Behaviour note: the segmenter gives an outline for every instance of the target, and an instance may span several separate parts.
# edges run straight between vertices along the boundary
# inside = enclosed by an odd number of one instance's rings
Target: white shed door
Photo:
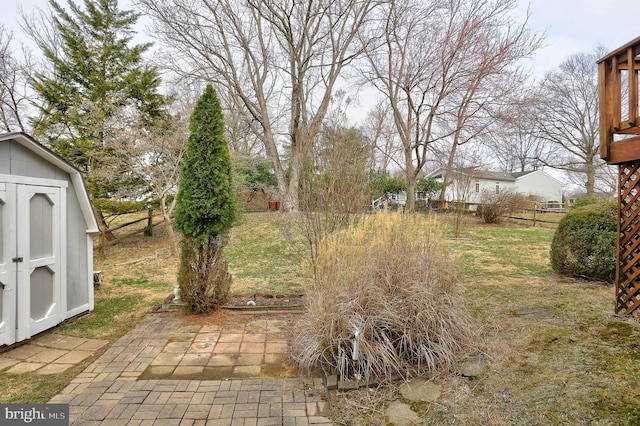
[[[4,183],[0,183],[0,345],[11,344],[15,342],[16,312],[15,314],[16,300],[15,284],[17,275],[15,266],[12,260],[12,243],[15,247],[15,227],[10,226],[14,222],[15,200],[10,201],[8,184]]]
[[[0,342],[8,344],[27,339],[34,335],[54,326],[64,319],[61,284],[62,268],[61,255],[64,239],[62,199],[64,195],[60,188],[40,186],[13,184],[7,183],[4,192],[4,202],[0,202],[2,211],[0,218],[0,240],[4,248],[0,254],[0,280],[4,284],[2,292],[2,321],[0,325]],[[2,186],[0,187],[0,200],[3,196]]]
[[[18,185],[17,197],[18,221],[18,256],[23,258],[23,262],[18,262],[18,286],[17,299],[18,320],[17,337],[18,341],[28,338],[59,323],[62,315],[61,308],[60,256],[62,239],[60,209],[60,188]]]

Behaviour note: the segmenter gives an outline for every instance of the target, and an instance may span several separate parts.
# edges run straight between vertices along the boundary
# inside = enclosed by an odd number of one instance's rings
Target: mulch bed
[[[283,295],[248,294],[244,295],[231,296],[226,305],[228,307],[256,307],[254,308],[265,307],[273,308],[277,307],[281,308],[300,307],[304,307],[304,295]]]
[[[302,310],[305,305],[305,299],[304,295],[281,295],[259,294],[255,294],[237,295],[231,296],[226,304],[223,308],[227,310],[249,311],[272,310]],[[174,297],[171,293],[165,300],[163,304],[154,309],[155,312],[171,311],[180,310],[178,305],[173,304]]]

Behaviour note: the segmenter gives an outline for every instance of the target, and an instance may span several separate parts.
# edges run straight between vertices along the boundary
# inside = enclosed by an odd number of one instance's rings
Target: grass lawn
[[[602,283],[564,279],[553,274],[549,262],[549,249],[554,230],[550,227],[534,228],[514,224],[486,225],[471,217],[459,238],[448,241],[458,257],[459,276],[467,305],[476,321],[481,336],[478,349],[488,362],[486,374],[476,380],[443,373],[434,379],[442,386],[442,394],[436,404],[418,403],[413,405],[427,424],[501,425],[564,424],[640,425],[640,387],[635,375],[640,364],[640,331],[636,322],[614,317],[614,287]],[[96,292],[96,311],[60,326],[55,330],[66,334],[115,340],[170,294],[175,284],[177,260],[160,225],[152,237],[137,236],[106,250],[106,260],[96,259],[96,267],[105,273],[105,283]],[[294,238],[292,220],[283,213],[252,213],[244,216],[240,225],[234,229],[226,253],[234,280],[232,293],[298,294],[311,277],[306,266],[308,254],[301,240]],[[66,374],[49,376],[0,374],[0,402],[42,402],[61,389],[80,368]],[[373,411],[366,411],[368,407],[360,407],[358,415],[349,419],[349,423],[384,424],[378,407]]]
[[[303,292],[305,284],[311,280],[311,271],[308,264],[309,258],[309,251],[302,238],[296,235],[292,218],[286,213],[273,212],[269,213],[251,213],[243,215],[240,225],[232,229],[230,242],[224,251],[234,280],[230,291],[234,294],[298,294]]]
[[[457,241],[453,246],[460,257],[460,271],[467,302],[482,330],[481,349],[490,362],[486,376],[474,381],[452,377],[445,378],[449,395],[444,406],[426,407],[427,418],[443,419],[448,423],[457,419],[464,424],[640,424],[640,411],[637,407],[640,394],[635,375],[640,357],[640,330],[635,321],[626,322],[614,316],[614,290],[612,284],[564,279],[553,274],[549,262],[549,252],[554,230],[547,228],[526,228],[511,226],[493,226],[476,223],[467,227],[464,234],[469,239]]]

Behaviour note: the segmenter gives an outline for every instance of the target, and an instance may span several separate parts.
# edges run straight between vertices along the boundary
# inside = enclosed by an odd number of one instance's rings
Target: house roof
[[[100,231],[88,195],[81,172],[66,160],[41,144],[27,134],[19,132],[0,134],[0,143],[10,141],[14,141],[35,154],[69,174],[86,224],[86,229],[88,233],[99,233]]]
[[[510,173],[497,172],[491,171],[485,171],[475,170],[471,171],[470,175],[472,178],[481,179],[493,180],[504,181],[515,181],[517,178]]]
[[[518,179],[533,173],[540,172],[545,173],[541,170],[537,170],[518,172],[503,172],[479,170],[471,168],[461,170],[473,178],[480,179],[502,181],[514,182]],[[426,177],[441,178],[445,172],[445,168],[439,168],[428,174]]]
[[[525,171],[523,172],[514,172],[510,173],[510,175],[517,179],[518,178],[528,175],[537,171]]]

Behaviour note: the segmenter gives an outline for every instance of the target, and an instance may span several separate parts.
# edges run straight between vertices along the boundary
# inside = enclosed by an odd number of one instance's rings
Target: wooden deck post
[[[598,62],[599,78],[600,136],[600,155],[607,163],[618,165],[618,235],[617,239],[615,287],[616,297],[615,312],[625,315],[640,316],[640,133],[639,89],[640,53],[640,37],[607,55]],[[623,103],[626,99],[626,109],[623,109]]]

